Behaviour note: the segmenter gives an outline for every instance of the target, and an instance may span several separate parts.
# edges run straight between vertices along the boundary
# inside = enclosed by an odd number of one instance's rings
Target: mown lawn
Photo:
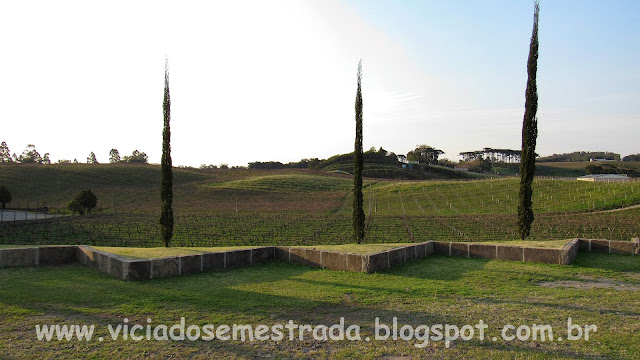
[[[130,258],[137,259],[159,258],[166,257],[200,254],[211,252],[222,252],[232,250],[246,249],[256,247],[250,246],[222,247],[158,247],[146,248],[124,247],[102,247],[96,246],[95,249],[102,251],[111,253]]]
[[[520,246],[541,248],[561,248],[568,243],[572,239],[563,239],[559,240],[537,241],[523,240],[491,241],[481,242],[484,244],[494,244],[501,245]]]
[[[140,248],[130,247],[108,247],[94,246],[95,249],[131,258],[141,259],[200,254],[210,252],[222,252],[234,250],[248,249],[255,248],[255,246],[241,246],[219,247],[172,247],[168,248],[164,247]],[[409,244],[350,244],[348,245],[303,246],[301,248],[305,248],[339,252],[361,254],[371,254],[407,245]]]
[[[600,358],[633,359],[640,355],[640,292],[602,288],[589,289],[538,286],[543,282],[600,279],[628,286],[640,285],[640,257],[618,255],[581,253],[574,265],[565,266],[432,256],[385,272],[372,275],[313,269],[274,261],[248,268],[139,282],[124,282],[80,265],[0,269],[0,358],[249,358],[370,358],[407,355],[417,358],[480,358],[503,359],[524,358],[547,359]],[[257,342],[209,341],[153,341],[110,340],[107,325],[137,324],[170,325],[180,322],[180,317],[185,317],[187,325],[283,324],[291,320],[299,324],[332,325],[344,317],[347,325],[358,324],[362,327],[362,337],[373,336],[374,319],[379,316],[382,323],[390,324],[396,316],[400,325],[475,324],[482,320],[489,326],[485,340],[456,341],[447,349],[443,341],[431,341],[423,348],[415,348],[416,341],[314,341],[310,339]],[[520,325],[547,324],[553,327],[555,337],[566,337],[566,324],[569,316],[576,325],[596,324],[598,328],[588,341],[493,340],[505,324]],[[106,337],[105,341],[64,341],[38,342],[34,331],[36,324],[96,324],[96,336]]]

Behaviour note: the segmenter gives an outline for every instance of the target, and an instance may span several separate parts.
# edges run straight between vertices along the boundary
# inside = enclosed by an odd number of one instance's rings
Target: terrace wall
[[[373,254],[359,254],[335,252],[310,248],[284,247],[276,247],[276,259],[283,261],[317,268],[347,271],[372,273],[390,268],[394,266],[425,257],[433,253],[433,242],[426,242],[397,248]]]
[[[0,249],[0,267],[28,266],[49,265],[54,265],[70,263],[76,261],[76,246],[42,246],[40,247],[30,247],[16,248]]]
[[[567,265],[573,263],[579,250],[640,255],[640,240],[636,239],[630,242],[592,239],[575,239],[558,249],[473,243],[431,241],[407,246],[367,255],[335,252],[308,248],[284,247],[261,247],[220,252],[150,259],[133,259],[97,250],[89,246],[49,246],[0,249],[0,267],[52,265],[66,264],[77,261],[84,265],[123,280],[143,280],[210,271],[220,271],[230,268],[243,267],[276,259],[296,264],[325,269],[371,273],[389,269],[394,266],[429,256],[434,253],[445,255],[528,262],[536,262]]]
[[[88,246],[77,246],[77,258],[79,262],[100,271],[124,280],[143,280],[190,274],[207,271],[221,271],[228,268],[243,267],[275,259],[275,247],[266,247],[237,250],[215,253],[208,253],[149,259],[132,259],[100,251]]]
[[[475,243],[471,242],[434,242],[433,248],[435,253],[444,255],[505,260],[510,261],[533,262],[567,265],[572,263],[577,255],[579,248],[579,240],[575,239],[558,249],[504,245]]]
[[[578,239],[580,251],[589,251],[611,253],[625,254],[640,255],[640,239],[635,238],[630,241],[619,241],[599,239]]]

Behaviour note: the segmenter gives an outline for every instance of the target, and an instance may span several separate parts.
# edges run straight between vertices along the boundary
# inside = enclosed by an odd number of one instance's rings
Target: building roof
[[[627,178],[629,177],[625,174],[591,174],[587,175],[578,177],[579,179],[582,178],[587,179],[585,178],[590,178],[609,179],[616,179]]]

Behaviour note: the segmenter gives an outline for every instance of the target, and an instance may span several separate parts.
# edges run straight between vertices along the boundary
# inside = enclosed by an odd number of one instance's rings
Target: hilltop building
[[[580,181],[601,182],[627,182],[633,180],[625,174],[591,174],[583,176],[576,178]]]
[[[458,154],[463,157],[463,161],[471,161],[487,159],[493,163],[499,162],[506,163],[520,163],[521,150],[501,149],[483,148],[485,149],[477,151],[463,152]]]

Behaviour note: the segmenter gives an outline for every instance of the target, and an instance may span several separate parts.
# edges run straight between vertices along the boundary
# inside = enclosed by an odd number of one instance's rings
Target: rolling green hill
[[[175,169],[174,210],[176,221],[174,244],[178,246],[299,245],[342,244],[351,242],[351,175],[307,169],[257,170],[238,169],[216,170]],[[0,184],[8,187],[14,195],[13,207],[24,207],[26,202],[46,202],[50,207],[59,204],[63,209],[79,190],[91,188],[98,197],[98,210],[90,216],[0,224],[0,244],[62,243],[146,247],[161,246],[158,218],[160,209],[159,189],[160,167],[150,165],[72,165],[26,166],[0,166]],[[518,187],[518,178],[501,178],[464,181],[405,181],[382,179],[365,180],[364,200],[367,228],[366,243],[396,243],[433,240],[481,241],[517,239],[516,214]],[[640,205],[640,182],[606,184],[563,180],[535,179],[534,184],[534,209],[536,216],[531,239],[548,240],[576,237],[628,240],[640,233],[638,208],[606,214],[598,211]]]
[[[248,190],[270,192],[315,192],[338,191],[347,191],[353,186],[353,182],[350,177],[344,176],[328,176],[313,174],[270,174],[272,175],[256,176],[240,180],[224,182],[209,183],[204,186],[214,189],[232,189]]]
[[[517,212],[519,180],[514,178],[468,181],[412,182],[379,183],[365,190],[365,200],[374,197],[378,213],[392,215],[427,215],[512,214]],[[534,212],[539,213],[552,213],[585,212],[618,208],[640,204],[640,182],[618,183],[593,183],[581,181],[542,179],[535,179],[533,185],[534,194],[533,198]]]
[[[536,176],[574,177],[582,176],[587,174],[586,167],[592,165],[610,165],[618,168],[634,170],[636,172],[640,172],[640,162],[626,161],[618,161],[596,162],[583,161],[581,162],[536,162]]]

